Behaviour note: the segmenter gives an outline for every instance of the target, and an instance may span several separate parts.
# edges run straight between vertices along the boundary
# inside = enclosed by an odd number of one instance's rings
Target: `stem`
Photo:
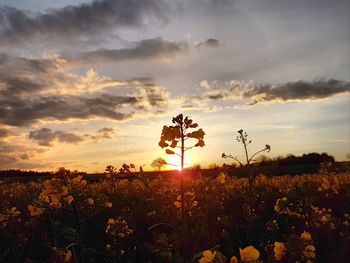
[[[242,134],[241,133],[242,144],[243,142],[246,158],[246,165],[249,165],[250,159],[249,161],[247,148],[246,144],[246,141]]]
[[[184,172],[184,154],[185,150],[184,141],[184,128],[182,124],[180,124],[181,136],[181,165],[180,184],[181,204],[181,215],[182,227],[181,231],[182,251],[183,262],[187,261],[186,260],[185,251],[185,236],[186,226],[185,219],[184,200],[184,184],[183,180]]]
[[[264,150],[261,150],[252,155],[250,159],[249,158],[249,163],[254,157],[255,156],[259,153],[263,152],[267,149],[262,149]]]

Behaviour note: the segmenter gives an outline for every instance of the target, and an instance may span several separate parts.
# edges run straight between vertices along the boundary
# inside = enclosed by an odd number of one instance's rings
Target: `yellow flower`
[[[258,260],[260,256],[260,252],[252,246],[247,246],[247,247],[242,250],[241,248],[240,251],[240,256],[242,261],[254,261]]]
[[[212,252],[209,250],[205,250],[203,253],[203,254],[202,258],[197,262],[202,263],[209,263],[213,262],[214,259],[216,254],[216,251]]]
[[[236,256],[232,256],[230,260],[230,263],[239,263],[239,262]]]
[[[274,207],[274,209],[277,213],[281,211],[285,206],[287,202],[287,198],[285,197],[281,198],[282,199],[278,198]]]
[[[68,187],[66,186],[62,186],[62,190],[61,194],[65,196],[66,195],[68,195]]]
[[[105,207],[107,208],[111,208],[112,207],[112,203],[111,202],[107,202],[106,204],[105,202]]]
[[[115,220],[111,218],[109,218],[107,224],[110,225],[114,225],[115,224]]]
[[[222,171],[217,178],[220,183],[223,184],[225,183],[225,175]]]
[[[305,231],[300,235],[300,239],[306,241],[311,241],[312,239],[311,234],[309,232]]]
[[[71,203],[75,200],[74,199],[71,195],[68,196],[64,199],[66,200],[68,204],[73,204]]]
[[[315,258],[315,247],[312,245],[307,245],[304,250],[303,253],[303,255],[307,258]]]
[[[28,205],[28,211],[29,211],[31,216],[40,216],[45,210],[45,209],[37,207],[30,205]]]
[[[88,198],[87,201],[88,205],[94,205],[94,199],[90,198]]]
[[[64,261],[64,262],[68,262],[72,259],[72,255],[71,251],[69,251],[65,254]]]
[[[274,255],[277,261],[281,260],[285,255],[286,251],[286,248],[284,243],[282,242],[275,242],[274,245]]]

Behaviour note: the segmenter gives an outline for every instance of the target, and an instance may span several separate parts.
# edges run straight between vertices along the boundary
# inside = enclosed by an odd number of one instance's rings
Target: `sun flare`
[[[179,156],[175,155],[169,155],[166,159],[168,166],[167,168],[171,170],[175,169],[181,171],[181,159]],[[184,165],[184,169],[185,168],[192,166],[193,164],[191,157],[187,155],[185,155]]]

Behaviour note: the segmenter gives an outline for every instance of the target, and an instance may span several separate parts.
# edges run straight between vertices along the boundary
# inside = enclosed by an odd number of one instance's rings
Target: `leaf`
[[[177,145],[178,141],[174,140],[173,140],[170,146],[171,148],[175,148]]]
[[[195,147],[201,147],[205,146],[204,140],[200,139],[199,139],[197,143],[196,142]]]
[[[201,129],[198,130],[187,134],[187,137],[190,138],[203,139],[205,134],[205,132]]]
[[[190,127],[191,123],[192,125],[193,120],[188,118],[187,116],[184,121],[186,128]]]
[[[198,124],[196,123],[191,124],[189,127],[192,128],[197,128],[198,126]]]
[[[161,139],[159,142],[159,146],[162,148],[170,146],[165,142],[165,141]]]
[[[170,155],[175,154],[175,152],[169,149],[166,149],[166,153]]]

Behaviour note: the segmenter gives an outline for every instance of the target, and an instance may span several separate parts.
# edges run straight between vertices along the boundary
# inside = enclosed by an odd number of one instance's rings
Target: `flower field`
[[[57,175],[48,180],[31,181],[20,183],[6,180],[0,181],[0,262],[176,262],[350,262],[350,173],[268,177],[260,174],[256,177],[250,190],[248,179],[231,177],[219,170],[213,177],[205,177],[200,174],[188,175],[175,172],[169,177],[160,176],[152,179],[135,170],[133,165],[125,165],[119,170],[109,166],[103,178],[96,182],[89,182],[79,175],[69,173]],[[182,195],[179,190],[181,181],[186,192]]]

